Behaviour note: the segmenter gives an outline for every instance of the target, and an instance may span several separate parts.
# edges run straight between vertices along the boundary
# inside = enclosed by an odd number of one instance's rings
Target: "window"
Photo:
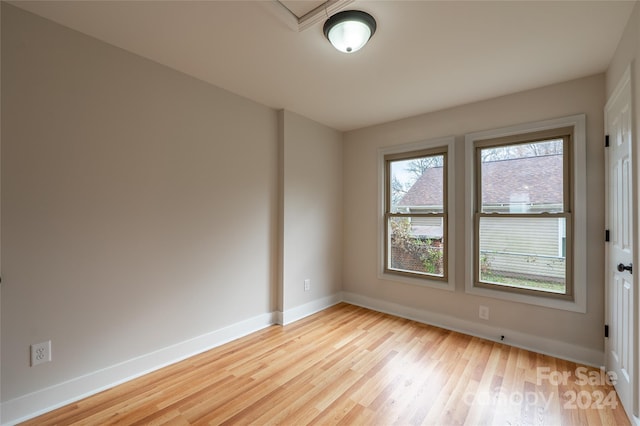
[[[585,189],[584,115],[466,135],[468,171],[467,189],[471,210],[467,226],[470,243],[467,251],[469,264],[467,290],[471,293],[577,311],[586,310],[585,261]]]
[[[431,279],[447,280],[447,251],[448,239],[447,230],[448,218],[447,175],[448,158],[446,147],[441,147],[416,151],[388,154],[384,156],[385,170],[385,212],[384,216],[385,230],[385,261],[384,272],[412,277],[427,277]]]
[[[565,229],[571,229],[571,188],[569,175],[572,128],[563,128],[541,133],[511,136],[507,138],[483,140],[475,143],[476,168],[478,187],[476,195],[476,228],[478,245],[475,255],[476,285],[549,295],[570,297],[572,293],[570,266],[566,256],[557,256],[561,250],[558,223]],[[566,249],[571,253],[571,243]]]

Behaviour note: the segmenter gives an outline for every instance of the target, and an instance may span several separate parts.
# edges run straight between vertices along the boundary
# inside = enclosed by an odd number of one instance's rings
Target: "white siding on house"
[[[443,241],[444,235],[444,226],[442,217],[410,217],[411,229],[411,234],[415,237],[424,238]]]
[[[442,217],[426,217],[411,217],[411,223],[412,227],[423,226],[431,226],[442,227]]]
[[[480,222],[481,244],[480,248],[481,258],[481,268],[486,267],[497,273],[516,273],[526,275],[554,278],[565,278],[565,258],[558,257],[560,244],[558,218],[535,218],[527,217],[523,218],[505,217],[494,218],[488,217],[483,217]]]

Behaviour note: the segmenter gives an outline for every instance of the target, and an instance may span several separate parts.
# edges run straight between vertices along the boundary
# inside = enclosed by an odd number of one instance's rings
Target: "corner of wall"
[[[277,147],[278,151],[277,158],[277,168],[278,172],[277,181],[277,216],[277,268],[276,291],[276,310],[281,313],[284,309],[284,267],[283,263],[284,259],[284,181],[285,127],[285,119],[286,111],[282,109],[277,112],[278,124]],[[278,324],[282,324],[281,315]]]
[[[316,313],[342,302],[343,300],[342,291],[333,295],[314,300],[305,304],[297,306],[281,313],[281,322],[278,324],[286,325]]]
[[[279,114],[279,191],[280,210],[279,215],[279,270],[280,309],[283,313],[283,322],[287,323],[304,315],[315,306],[325,306],[324,300],[331,297],[341,290],[342,265],[342,240],[343,206],[342,177],[343,162],[341,133],[322,124],[283,109]]]

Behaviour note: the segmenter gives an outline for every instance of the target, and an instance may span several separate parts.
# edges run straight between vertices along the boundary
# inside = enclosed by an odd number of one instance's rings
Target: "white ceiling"
[[[322,21],[298,32],[296,18],[275,0],[247,1],[93,1],[46,1],[12,2],[17,6],[271,107],[285,108],[340,130],[348,130],[599,73],[606,70],[633,7],[634,1],[370,1],[356,0],[346,8],[365,10],[376,18],[379,27],[368,45],[357,53],[349,55],[335,51],[322,34]],[[298,13],[310,9],[308,5],[292,5]]]

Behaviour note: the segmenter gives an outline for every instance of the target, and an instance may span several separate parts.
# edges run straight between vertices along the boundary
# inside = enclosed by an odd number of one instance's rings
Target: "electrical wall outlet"
[[[31,345],[31,366],[33,366],[51,361],[51,340],[33,345]]]
[[[309,279],[305,279],[304,282],[304,291],[308,291],[310,290],[311,280]]]
[[[479,308],[479,318],[485,320],[489,320],[489,307],[482,305],[480,305]]]

